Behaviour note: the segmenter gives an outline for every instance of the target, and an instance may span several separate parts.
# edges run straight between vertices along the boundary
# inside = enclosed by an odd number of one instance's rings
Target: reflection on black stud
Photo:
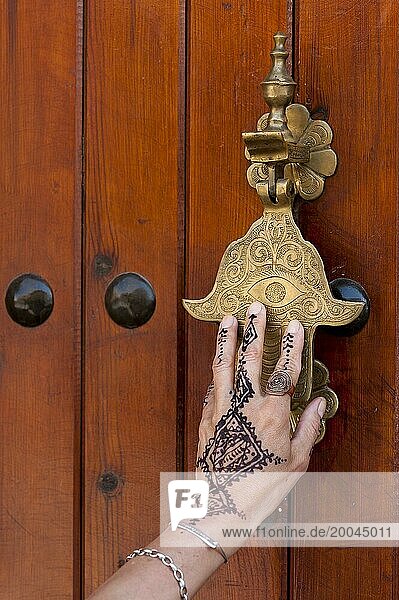
[[[18,324],[25,327],[35,327],[40,325],[48,319],[53,309],[54,302],[53,293],[47,281],[35,274],[28,273],[17,276],[9,285],[6,293],[5,300],[6,308],[10,317]]]
[[[131,329],[136,328],[146,323],[151,317],[155,311],[156,301],[155,293],[150,283],[142,276],[136,273],[122,273],[112,280],[106,291],[105,298],[105,306],[111,318],[120,326]]]
[[[370,310],[370,300],[366,291],[358,282],[345,278],[337,278],[329,283],[329,284],[333,297],[340,300],[362,302],[364,303],[364,307],[359,316],[351,323],[347,325],[338,327],[325,327],[330,331],[338,335],[349,336],[356,334],[365,326],[369,318]]]

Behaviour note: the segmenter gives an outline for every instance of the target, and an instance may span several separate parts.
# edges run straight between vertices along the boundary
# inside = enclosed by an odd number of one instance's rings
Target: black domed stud
[[[105,298],[105,304],[107,312],[114,322],[123,327],[130,329],[136,328],[145,324],[152,316],[155,310],[156,304],[156,298],[154,290],[149,281],[141,275],[136,273],[122,273],[113,279],[110,283],[106,291]]]
[[[52,312],[54,303],[53,293],[47,281],[37,275],[30,273],[18,275],[8,286],[5,298],[5,302],[7,311],[12,320],[18,324],[25,327],[37,327],[46,321]]]
[[[325,327],[326,330],[341,336],[351,336],[361,331],[368,321],[370,313],[370,300],[368,295],[362,285],[355,281],[347,278],[337,278],[329,283],[330,289],[333,297],[340,300],[360,302],[364,303],[364,308],[358,317],[351,323],[347,325],[336,327]]]

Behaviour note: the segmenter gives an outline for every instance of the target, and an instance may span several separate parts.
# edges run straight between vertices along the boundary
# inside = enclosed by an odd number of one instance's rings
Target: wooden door
[[[11,281],[21,274],[34,273],[48,281],[54,293],[54,309],[49,319],[36,328],[22,327],[9,318],[2,298],[0,313],[1,359],[1,427],[0,442],[1,454],[0,595],[1,599],[56,598],[65,599],[78,596],[80,585],[80,553],[81,359],[81,223],[82,207],[81,184],[82,118],[82,4],[73,0],[46,2],[27,0],[0,2],[1,83],[0,184],[2,202],[0,234],[1,243],[0,279],[3,298]]]
[[[272,34],[279,29],[288,32],[298,99],[314,112],[329,116],[340,166],[320,199],[299,209],[303,235],[317,246],[324,260],[329,280],[343,275],[361,281],[371,297],[372,309],[368,325],[358,336],[338,340],[326,332],[317,336],[317,355],[330,367],[332,383],[342,402],[311,462],[312,471],[398,471],[397,333],[398,213],[397,190],[397,54],[399,27],[396,5],[387,0],[372,3],[280,0],[261,1],[109,0],[5,0],[0,4],[2,101],[0,186],[2,202],[0,283],[4,295],[11,281],[24,272],[45,277],[54,292],[54,309],[47,321],[35,328],[20,327],[1,306],[1,452],[0,599],[83,599],[114,571],[131,549],[148,543],[158,532],[158,472],[193,468],[202,399],[209,381],[215,327],[186,317],[180,299],[204,296],[210,289],[224,248],[260,215],[260,203],[246,181],[241,131],[250,131],[265,107],[258,86],[268,69]],[[301,599],[398,598],[398,552],[393,549],[243,549],[209,581],[197,597],[235,599]],[[129,271],[141,274],[152,283],[158,301],[150,322],[137,329],[124,329],[110,320],[103,297],[114,276]]]

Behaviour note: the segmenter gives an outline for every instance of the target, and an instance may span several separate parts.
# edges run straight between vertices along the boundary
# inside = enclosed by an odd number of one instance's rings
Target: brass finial
[[[261,85],[263,85],[268,82],[274,83],[277,81],[283,84],[295,84],[292,78],[289,74],[286,67],[286,61],[289,54],[285,47],[287,36],[281,32],[277,32],[273,37],[276,44],[270,54],[272,61],[272,66],[268,74],[265,78]]]
[[[288,52],[285,48],[287,36],[281,32],[277,32],[274,36],[275,45],[270,54],[272,61],[272,66],[270,71],[261,84],[264,99],[270,108],[270,113],[267,125],[265,131],[279,131],[284,133],[286,139],[291,137],[290,133],[287,127],[287,121],[285,113],[286,108],[292,101],[293,96],[296,84],[287,70],[286,63]]]

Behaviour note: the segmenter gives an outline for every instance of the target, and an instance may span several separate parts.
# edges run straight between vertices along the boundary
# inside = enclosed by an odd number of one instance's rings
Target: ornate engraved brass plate
[[[333,132],[325,121],[311,119],[306,108],[298,104],[290,104],[296,84],[286,70],[285,34],[278,33],[274,35],[275,47],[271,53],[272,69],[261,85],[264,97],[271,110],[259,119],[256,132],[243,134],[246,156],[251,162],[247,172],[248,183],[256,190],[264,204],[264,212],[243,237],[231,243],[223,255],[212,291],[204,299],[183,301],[186,310],[197,319],[219,322],[225,314],[234,314],[243,327],[247,307],[256,299],[267,306],[268,322],[263,361],[262,383],[266,383],[278,359],[283,331],[290,320],[299,318],[305,330],[302,372],[292,401],[291,426],[293,432],[305,405],[317,395],[326,397],[327,402],[326,419],[334,415],[338,405],[337,395],[328,387],[329,375],[325,366],[313,357],[313,342],[317,325],[337,326],[346,325],[358,317],[364,304],[334,299],[330,291],[322,260],[315,247],[303,238],[293,218],[292,203],[297,194],[307,200],[314,200],[322,193],[326,176],[332,175],[336,168],[336,155],[330,147]],[[324,425],[319,439],[324,435]]]

